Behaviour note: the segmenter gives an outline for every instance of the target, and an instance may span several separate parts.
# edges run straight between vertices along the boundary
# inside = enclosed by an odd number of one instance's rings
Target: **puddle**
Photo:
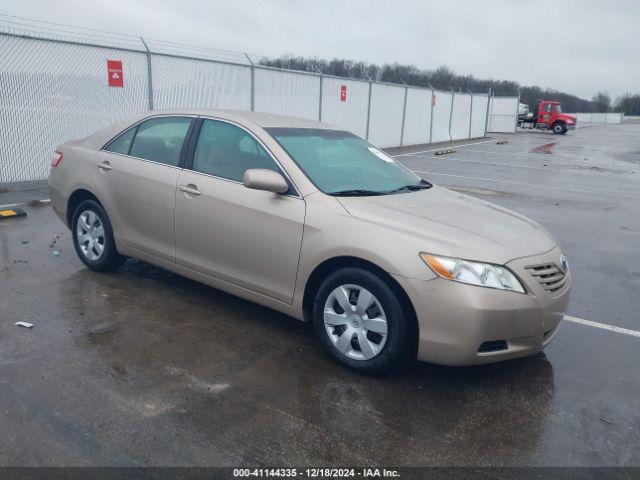
[[[556,142],[552,142],[546,144],[531,148],[530,152],[534,153],[551,154],[553,153],[553,147],[555,146]]]

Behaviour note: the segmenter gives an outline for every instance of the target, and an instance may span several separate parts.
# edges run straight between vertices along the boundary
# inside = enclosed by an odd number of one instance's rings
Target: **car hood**
[[[538,254],[551,250],[557,244],[542,226],[526,217],[504,208],[442,187],[434,186],[424,190],[390,195],[361,197],[335,197],[351,215],[364,221],[382,225],[400,232],[424,238],[424,252],[499,264],[504,264],[513,259]]]

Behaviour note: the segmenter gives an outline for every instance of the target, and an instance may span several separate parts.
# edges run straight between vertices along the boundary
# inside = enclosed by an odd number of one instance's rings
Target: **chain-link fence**
[[[452,92],[271,68],[261,65],[257,56],[93,30],[82,29],[0,15],[0,183],[46,179],[49,174],[49,159],[56,146],[68,140],[83,137],[135,114],[151,109],[200,108],[254,110],[320,120],[354,132],[382,148],[481,137],[486,134],[489,115],[489,94]]]

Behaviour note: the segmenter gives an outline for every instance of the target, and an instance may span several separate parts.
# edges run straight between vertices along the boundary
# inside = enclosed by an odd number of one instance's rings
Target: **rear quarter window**
[[[110,152],[128,155],[130,151],[132,141],[135,133],[136,127],[133,127],[128,130],[110,142],[104,149],[105,150]]]

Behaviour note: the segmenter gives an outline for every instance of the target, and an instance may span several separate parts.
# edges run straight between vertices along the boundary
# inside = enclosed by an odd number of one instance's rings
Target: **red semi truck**
[[[564,134],[568,131],[576,128],[576,116],[563,113],[560,102],[545,100],[537,100],[536,110],[531,113],[518,114],[518,126],[525,128],[546,130],[550,130],[556,134]]]

